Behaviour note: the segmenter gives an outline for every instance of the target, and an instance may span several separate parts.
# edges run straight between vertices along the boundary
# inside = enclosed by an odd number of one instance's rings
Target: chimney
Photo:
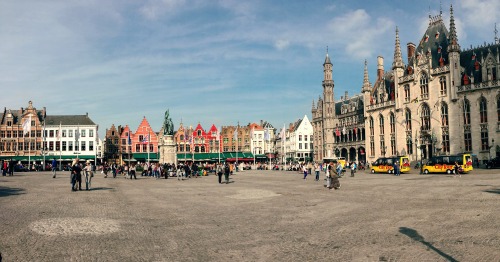
[[[377,59],[377,64],[378,62],[377,69],[377,77],[379,80],[382,79],[384,72],[384,64],[383,66],[384,58],[382,56],[378,56]]]
[[[410,42],[408,43],[407,44],[407,50],[408,62],[410,61],[411,57],[413,57],[415,53],[416,45]]]

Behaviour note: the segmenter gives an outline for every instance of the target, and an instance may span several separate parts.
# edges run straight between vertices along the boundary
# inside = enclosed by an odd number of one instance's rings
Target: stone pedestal
[[[171,135],[165,135],[160,137],[159,150],[159,163],[172,163],[176,164],[177,162],[176,146],[174,142],[174,137]]]

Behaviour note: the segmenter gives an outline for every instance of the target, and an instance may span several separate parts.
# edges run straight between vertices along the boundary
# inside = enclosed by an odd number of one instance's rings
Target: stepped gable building
[[[427,159],[435,155],[447,155],[465,152],[475,154],[482,161],[494,156],[500,147],[495,147],[500,141],[500,82],[498,78],[500,71],[499,45],[497,36],[494,43],[466,50],[460,48],[454,20],[453,7],[451,7],[449,31],[443,21],[441,13],[434,17],[429,17],[429,26],[420,39],[418,45],[407,43],[407,64],[404,64],[401,52],[398,28],[396,32],[394,59],[389,71],[384,71],[384,58],[377,57],[377,80],[372,87],[368,81],[365,66],[365,78],[362,90],[365,103],[365,125],[369,130],[367,140],[367,161],[373,161],[382,156],[409,155],[412,160]]]
[[[21,108],[17,110],[8,109],[4,108],[3,113],[0,114],[0,159],[27,160],[30,155],[31,160],[35,160],[34,156],[40,156],[42,152],[42,143],[43,139],[42,134],[43,126],[42,124],[46,116],[46,111],[45,107],[41,110],[37,110],[33,105],[30,100],[27,108]],[[24,134],[23,123],[28,120],[31,115],[30,132]]]
[[[144,117],[134,134],[134,138],[132,148],[134,159],[141,162],[158,162],[158,146],[159,142],[158,133],[154,132],[146,118]]]
[[[312,153],[314,162],[322,162],[324,157],[343,156],[349,161],[365,161],[365,138],[364,115],[364,99],[360,94],[349,98],[347,91],[340,101],[335,101],[334,96],[334,82],[332,76],[332,64],[327,52],[323,66],[324,70],[323,89],[323,96],[318,98],[316,105],[313,100],[312,109],[313,143]]]
[[[110,164],[114,163],[119,164],[121,163],[122,147],[121,149],[120,142],[121,134],[124,129],[120,126],[116,127],[113,123],[109,129],[106,129],[105,135],[104,150],[103,154],[104,156],[104,161]]]

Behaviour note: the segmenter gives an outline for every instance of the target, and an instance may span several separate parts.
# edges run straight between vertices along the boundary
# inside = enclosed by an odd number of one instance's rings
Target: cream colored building
[[[386,72],[383,56],[377,58],[376,82],[372,85],[369,80],[366,60],[362,90],[364,105],[363,116],[357,116],[363,119],[366,130],[365,144],[367,161],[372,162],[382,156],[408,155],[412,161],[429,158],[435,155],[448,155],[466,152],[476,155],[479,160],[486,160],[500,154],[500,95],[500,45],[496,34],[493,43],[463,50],[459,44],[452,7],[450,9],[450,19],[449,30],[443,21],[442,14],[429,18],[429,26],[418,41],[418,45],[407,43],[407,60],[403,62],[398,29],[396,28],[394,59]],[[318,105],[313,107],[313,115],[315,159],[319,159],[339,145],[335,141],[335,126],[340,120],[333,112],[333,80],[330,81],[329,58],[325,62],[324,98],[319,100]]]

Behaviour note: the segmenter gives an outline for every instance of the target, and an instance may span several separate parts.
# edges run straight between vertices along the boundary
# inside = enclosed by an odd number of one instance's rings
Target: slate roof
[[[363,96],[362,94],[358,94],[346,100],[336,102],[335,105],[335,114],[337,115],[341,115],[341,111],[342,105],[349,104],[352,102],[356,102],[357,104],[357,112],[364,111],[364,105]]]
[[[61,124],[62,125],[97,125],[87,116],[89,115],[47,115],[45,124],[48,125],[59,125],[60,122]]]
[[[416,62],[416,57],[420,52],[424,57],[430,49],[432,60],[432,68],[436,68],[439,67],[439,60],[442,56],[445,59],[444,64],[449,64],[448,57],[447,48],[449,44],[448,40],[449,32],[441,18],[430,23],[426,31],[423,35],[418,45],[415,50],[415,54],[409,61],[408,65],[411,66]],[[440,52],[437,51],[440,46]],[[407,74],[407,70],[405,70],[405,74]]]
[[[484,62],[486,62],[487,55],[491,53],[493,57],[495,62],[499,54],[500,44],[492,44],[488,45],[485,45],[460,52],[460,64],[464,69],[464,73],[470,76],[474,76],[474,82],[477,83],[483,81],[482,77],[481,68],[486,65],[481,65],[482,58],[484,58]],[[480,67],[478,71],[475,68],[475,63],[478,62]],[[497,74],[497,78],[499,77]]]

